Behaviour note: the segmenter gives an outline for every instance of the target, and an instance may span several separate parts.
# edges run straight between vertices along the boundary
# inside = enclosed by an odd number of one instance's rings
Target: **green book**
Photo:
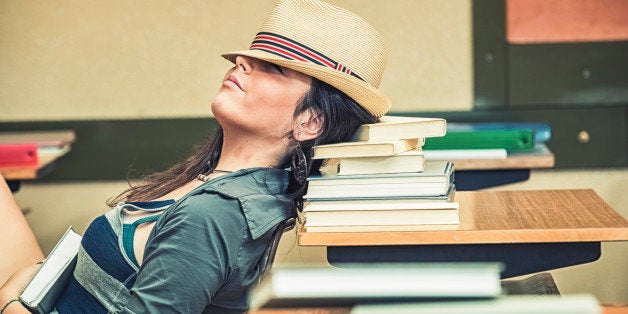
[[[445,136],[439,137],[427,138],[423,147],[424,150],[461,149],[496,149],[500,148],[505,149],[510,152],[513,151],[525,151],[534,149],[534,132],[531,130],[474,130],[472,131],[448,132]]]

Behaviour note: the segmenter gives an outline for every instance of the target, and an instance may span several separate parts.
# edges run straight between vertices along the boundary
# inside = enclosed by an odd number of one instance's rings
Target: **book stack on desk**
[[[439,161],[425,162],[422,153],[422,145],[428,137],[442,136],[446,130],[446,121],[442,119],[385,116],[380,123],[363,125],[355,134],[352,141],[329,145],[315,146],[314,151],[314,159],[327,159],[321,170],[321,175],[309,177],[303,212],[305,220],[304,227],[310,232],[413,231],[424,230],[456,229],[459,224],[458,204],[452,201],[455,193],[453,162]]]

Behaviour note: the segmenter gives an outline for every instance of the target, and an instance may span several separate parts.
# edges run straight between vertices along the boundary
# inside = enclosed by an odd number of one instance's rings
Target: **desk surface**
[[[363,232],[341,233],[321,233],[309,232],[303,227],[298,233],[298,244],[304,246],[346,246],[458,244],[525,243],[583,242],[628,241],[628,221],[614,210],[591,189],[573,190],[503,191],[482,191],[456,192],[455,201],[460,203],[460,225],[458,230],[449,230],[406,232]]]
[[[0,133],[0,144],[9,143],[36,143],[40,148],[38,151],[38,164],[31,166],[4,166],[0,167],[0,172],[6,180],[14,180],[35,179],[39,176],[40,171],[51,164],[56,160],[70,151],[70,145],[74,142],[76,137],[74,131],[68,130],[61,130],[57,131],[44,131],[22,132],[6,132]]]

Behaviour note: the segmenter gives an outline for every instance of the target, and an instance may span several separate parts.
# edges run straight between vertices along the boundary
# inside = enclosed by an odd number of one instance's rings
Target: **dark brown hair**
[[[307,184],[305,177],[318,172],[322,160],[312,160],[313,146],[339,142],[348,140],[361,124],[378,122],[378,119],[365,110],[352,99],[332,86],[313,78],[310,90],[302,98],[294,112],[295,117],[307,110],[311,110],[316,114],[321,115],[324,121],[321,134],[313,140],[299,142],[298,147],[291,152],[291,156],[286,157],[283,167],[292,166],[290,189],[290,195],[299,209]],[[144,201],[156,199],[195,179],[198,174],[207,172],[211,169],[215,169],[221,152],[223,141],[223,130],[219,127],[216,131],[214,137],[194,149],[192,153],[185,160],[162,172],[150,174],[134,185],[130,180],[130,187],[113,199],[106,202],[111,206],[122,200],[137,201]]]

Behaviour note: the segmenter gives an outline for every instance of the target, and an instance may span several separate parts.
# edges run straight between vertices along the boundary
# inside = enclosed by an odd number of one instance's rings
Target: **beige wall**
[[[209,115],[209,104],[229,63],[219,57],[220,53],[247,48],[275,0],[201,1],[125,1],[121,0],[101,1],[22,1],[0,0],[0,121],[172,117],[196,117]],[[360,14],[382,32],[389,45],[389,67],[381,87],[392,98],[395,111],[470,109],[472,102],[470,24],[470,0],[445,1],[385,0],[347,0],[334,2]]]
[[[175,117],[200,117],[208,114],[210,102],[228,63],[217,56],[222,52],[246,47],[274,0],[202,1],[69,1],[0,0],[0,121]],[[393,99],[393,111],[468,110],[472,104],[471,0],[444,1],[432,0],[346,0],[332,1],[364,16],[382,32],[389,45],[389,66],[381,87]],[[125,182],[86,182],[47,184],[27,181],[16,195],[21,206],[31,211],[27,216],[44,250],[48,252],[69,224],[82,232],[92,218],[106,210],[105,200],[123,189]],[[627,243],[604,244],[603,258],[595,263],[555,271],[559,287],[565,292],[593,292],[604,302],[628,302]],[[536,171],[528,182],[503,188],[557,188],[592,187],[616,209],[628,218],[627,198],[624,193],[628,171],[621,169],[604,170]],[[322,248],[300,248],[294,244],[294,236],[288,235],[282,243],[277,262],[323,261]]]

